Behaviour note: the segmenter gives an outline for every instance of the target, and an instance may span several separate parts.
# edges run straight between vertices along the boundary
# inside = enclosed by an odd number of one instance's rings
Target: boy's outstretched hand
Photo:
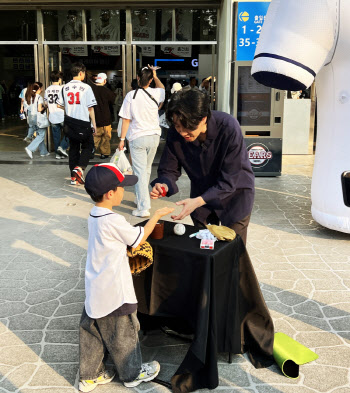
[[[174,208],[166,207],[156,210],[155,215],[159,217],[162,217],[171,213],[175,210]]]

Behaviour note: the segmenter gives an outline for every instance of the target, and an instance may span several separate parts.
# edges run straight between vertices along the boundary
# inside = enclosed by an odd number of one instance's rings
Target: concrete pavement
[[[87,219],[92,202],[82,187],[70,185],[66,165],[29,165],[27,160],[25,164],[0,165],[1,230],[0,269],[0,392],[70,393],[76,391],[78,363],[78,325],[84,299],[84,271],[87,243]],[[279,178],[257,178],[255,204],[248,235],[248,249],[266,301],[274,320],[276,331],[284,332],[316,352],[319,356],[318,360],[300,367],[300,378],[295,380],[284,377],[277,366],[256,370],[244,355],[236,355],[232,364],[228,364],[226,353],[219,356],[220,385],[216,392],[293,393],[311,393],[315,392],[350,393],[350,236],[322,228],[312,220],[310,209],[310,183],[313,161],[313,156],[286,156],[283,160],[283,175]],[[168,381],[187,352],[187,344],[156,332],[141,339],[144,360],[158,359],[162,367],[160,377]],[[108,385],[98,387],[95,392],[168,392],[167,388],[153,383],[143,384],[131,391],[115,381]],[[166,201],[162,200],[153,203],[152,210],[189,196],[189,180],[184,174],[180,181],[181,193]],[[134,194],[127,190],[123,203],[117,210],[134,224],[142,220],[131,216]]]

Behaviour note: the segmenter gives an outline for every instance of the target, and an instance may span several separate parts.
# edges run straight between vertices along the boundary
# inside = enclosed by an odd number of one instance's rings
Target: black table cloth
[[[199,249],[200,239],[189,238],[189,234],[197,232],[199,228],[186,225],[186,233],[182,236],[175,235],[173,231],[174,223],[165,221],[164,238],[160,240],[148,239],[153,248],[154,256],[154,264],[138,276],[134,276],[134,283],[138,304],[138,312],[148,315],[160,324],[164,324],[164,318],[168,318],[168,327],[172,317],[178,324],[178,328],[185,324],[188,332],[193,331],[194,338],[183,361],[171,380],[173,392],[188,392],[203,388],[215,389],[218,385],[217,352],[229,352],[237,354],[248,352],[251,361],[256,368],[265,367],[273,363],[272,357],[274,330],[272,320],[261,293],[254,270],[242,240],[239,236],[232,242],[215,242],[215,250]]]

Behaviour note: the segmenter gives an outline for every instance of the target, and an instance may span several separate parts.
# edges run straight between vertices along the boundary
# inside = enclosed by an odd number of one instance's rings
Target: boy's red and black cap
[[[118,168],[115,164],[109,163],[104,163],[95,165],[91,168],[85,178],[85,188],[87,192],[91,195],[99,196],[104,194],[111,190],[113,190],[117,187],[121,187],[132,186],[136,184],[138,180],[138,177],[134,175],[124,175]]]

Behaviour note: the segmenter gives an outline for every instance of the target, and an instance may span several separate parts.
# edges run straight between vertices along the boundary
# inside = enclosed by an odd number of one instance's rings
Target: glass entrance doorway
[[[176,48],[179,52],[175,56],[173,46],[159,45],[146,46],[142,45],[133,45],[133,78],[136,78],[137,71],[148,64],[155,65],[161,67],[156,73],[164,85],[166,89],[167,96],[170,96],[172,87],[175,82],[179,82],[183,88],[189,85],[200,88],[210,96],[212,109],[216,108],[216,45],[186,45]],[[203,82],[206,78],[208,82]]]
[[[35,80],[36,45],[0,45],[0,72],[1,76],[0,99],[0,151],[22,151],[26,145],[23,140],[27,134],[27,124],[26,120],[20,120],[19,116],[21,104],[19,96],[22,90],[26,87],[29,82],[34,82]]]

